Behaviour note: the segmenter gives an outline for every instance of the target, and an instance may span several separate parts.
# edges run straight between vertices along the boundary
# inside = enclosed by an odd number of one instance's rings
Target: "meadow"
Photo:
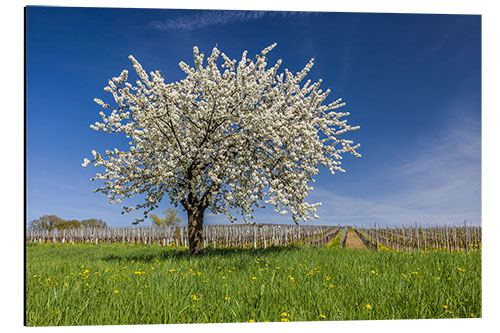
[[[295,246],[259,248],[206,248],[202,256],[192,258],[186,248],[148,244],[90,244],[34,243],[28,242],[26,249],[26,325],[31,326],[202,323],[289,321],[451,318],[481,317],[481,251],[467,252],[434,251],[416,252],[386,250],[376,251],[347,249],[337,245],[300,248]]]

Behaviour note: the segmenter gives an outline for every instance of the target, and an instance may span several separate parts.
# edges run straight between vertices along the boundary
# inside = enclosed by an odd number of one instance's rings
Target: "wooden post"
[[[464,221],[464,233],[465,247],[465,251],[468,252],[469,250],[468,238],[467,231],[467,227],[465,219]]]

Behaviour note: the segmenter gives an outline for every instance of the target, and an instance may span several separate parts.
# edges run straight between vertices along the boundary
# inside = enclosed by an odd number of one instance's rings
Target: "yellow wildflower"
[[[448,306],[447,305],[443,305],[443,309],[447,310],[448,308]]]
[[[231,299],[231,298],[227,296],[223,299],[227,301]]]
[[[115,289],[114,292],[116,294],[120,293],[119,292],[119,290]]]
[[[251,277],[252,280],[256,280],[257,278],[254,276]]]
[[[196,295],[191,295],[191,297],[194,301],[198,301],[198,299]]]
[[[255,322],[255,320],[251,319],[249,319],[248,322]]]
[[[372,306],[370,304],[366,304],[365,307],[370,310],[372,309]]]
[[[326,319],[326,316],[322,314],[320,314],[319,317],[323,319]]]

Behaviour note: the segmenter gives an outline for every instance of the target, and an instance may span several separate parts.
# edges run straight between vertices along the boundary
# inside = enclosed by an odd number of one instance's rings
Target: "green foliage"
[[[26,273],[27,326],[150,324],[181,323],[210,323],[260,321],[299,321],[440,318],[458,318],[481,317],[481,252],[461,253],[426,252],[422,253],[364,251],[324,247],[302,248],[286,247],[262,249],[205,249],[204,254],[193,260],[188,250],[147,245],[132,246],[115,244],[86,245],[36,244],[27,247]]]
[[[169,226],[171,226],[176,225],[181,222],[181,218],[180,218],[176,215],[178,211],[169,207],[164,211],[163,212],[166,216],[165,218],[161,218],[159,217],[155,214],[150,214],[149,216],[152,221],[153,225],[160,226],[164,225]]]
[[[64,220],[60,218],[55,215],[45,215],[37,219],[30,221],[29,226],[30,229],[43,230],[52,230],[56,229],[60,230],[73,228],[90,227],[103,228],[107,227],[107,223],[99,219],[89,219],[81,221],[75,220]]]
[[[101,219],[97,219],[93,218],[93,219],[82,220],[80,223],[81,227],[103,228],[107,227],[107,226],[106,222],[102,221]]]

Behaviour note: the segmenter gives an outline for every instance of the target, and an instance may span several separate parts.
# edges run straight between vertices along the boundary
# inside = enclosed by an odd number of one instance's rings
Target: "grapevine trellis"
[[[481,249],[482,245],[482,229],[478,226],[468,226],[465,221],[462,226],[421,227],[416,224],[412,226],[400,228],[394,227],[379,228],[376,224],[371,228],[361,228],[355,229],[358,235],[368,248],[378,250],[382,246],[389,249],[407,251],[423,251],[434,250],[457,251],[473,251]]]
[[[281,246],[294,245],[306,247],[324,245],[337,235],[338,227],[328,226],[267,225],[220,225],[204,226],[204,246],[210,246],[216,248],[226,247],[257,248],[265,248],[275,246]],[[56,230],[28,230],[26,236],[27,242],[80,243],[89,243],[93,244],[110,243],[137,244],[156,244],[162,246],[173,246],[188,247],[188,241],[187,226],[153,226],[149,227],[94,228],[83,228]]]
[[[265,248],[275,246],[286,246],[293,245],[305,247],[322,246],[327,244],[338,236],[340,247],[346,247],[347,226],[300,226],[292,225],[251,224],[247,225],[214,225],[204,226],[204,246],[218,248],[238,247],[243,248]],[[435,250],[458,251],[472,251],[481,249],[482,243],[482,232],[481,227],[473,226],[467,226],[465,222],[462,226],[428,227],[424,228],[416,224],[409,227],[380,228],[376,225],[371,228],[355,228],[357,235],[369,249],[378,250],[382,248],[387,248],[400,251],[422,251]],[[150,227],[89,228],[41,230],[32,229],[27,231],[26,238],[27,242],[82,243],[100,244],[105,243],[140,244],[156,244],[162,246],[188,247],[187,226],[152,226]]]

